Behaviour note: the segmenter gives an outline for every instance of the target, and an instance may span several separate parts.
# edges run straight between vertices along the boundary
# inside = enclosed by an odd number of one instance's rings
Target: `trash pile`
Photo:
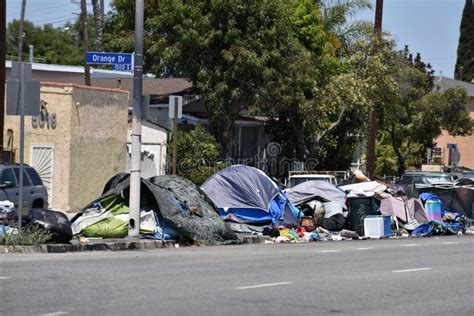
[[[200,245],[224,245],[241,243],[238,234],[248,234],[264,236],[267,243],[305,242],[354,239],[382,238],[425,237],[437,235],[463,235],[471,224],[474,189],[472,183],[445,187],[435,186],[418,188],[421,194],[415,197],[407,196],[402,187],[378,181],[372,181],[359,172],[338,187],[328,182],[315,180],[303,182],[285,191],[271,178],[261,170],[243,165],[234,165],[217,172],[200,187],[185,179],[177,176],[158,176],[141,180],[140,222],[139,231],[144,238],[160,240],[176,240],[180,243]],[[51,232],[52,242],[67,243],[75,236],[86,238],[122,238],[128,236],[129,216],[129,174],[118,174],[107,183],[102,194],[83,208],[70,222],[63,213],[47,210],[31,209],[29,221]],[[12,217],[12,204],[0,202],[0,219]],[[3,224],[0,234],[5,234],[8,227]]]

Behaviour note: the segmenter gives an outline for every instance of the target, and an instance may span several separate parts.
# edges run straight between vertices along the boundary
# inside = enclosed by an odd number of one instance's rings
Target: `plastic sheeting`
[[[297,206],[301,204],[312,200],[319,197],[327,202],[345,201],[346,194],[343,191],[332,184],[325,181],[307,181],[286,190],[286,193],[290,202]]]
[[[339,188],[346,192],[352,191],[361,192],[368,192],[381,193],[387,190],[387,186],[379,182],[375,181],[371,181],[369,182],[364,182],[353,184],[341,186],[339,186]]]

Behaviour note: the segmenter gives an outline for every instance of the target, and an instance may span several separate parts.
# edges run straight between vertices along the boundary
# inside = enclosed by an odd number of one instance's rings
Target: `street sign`
[[[183,101],[183,97],[181,96],[170,95],[169,98],[169,118],[174,119],[175,117],[175,113],[176,101],[177,103],[178,108],[177,113],[177,118],[182,118],[182,111]]]
[[[40,82],[32,80],[32,69],[31,64],[19,62],[12,62],[11,78],[13,79],[7,81],[7,115],[20,115],[20,138],[19,153],[20,151],[18,185],[19,189],[18,194],[18,205],[17,209],[18,219],[18,229],[21,230],[22,224],[23,195],[24,165],[24,119],[25,115],[38,115],[40,107]]]
[[[118,71],[132,71],[132,64],[113,64],[112,67],[113,70]]]
[[[40,81],[25,81],[24,84],[25,89],[24,90],[25,97],[24,110],[24,115],[31,116],[38,116],[40,111]],[[7,107],[6,109],[7,115],[13,115],[17,116],[21,115],[20,102],[21,84],[20,80],[7,80]]]
[[[128,53],[117,53],[97,52],[86,52],[86,64],[97,64],[120,65],[132,65],[132,55],[134,54]]]

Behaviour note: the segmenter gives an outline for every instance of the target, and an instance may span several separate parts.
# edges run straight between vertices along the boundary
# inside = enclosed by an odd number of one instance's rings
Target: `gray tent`
[[[237,237],[225,224],[212,207],[199,208],[195,202],[205,198],[198,196],[203,193],[188,181],[174,177],[163,178],[157,177],[149,180],[141,178],[141,190],[140,205],[142,209],[149,209],[155,212],[160,221],[164,221],[173,228],[183,237],[189,241],[194,241],[200,244],[210,245],[236,243],[240,243]],[[83,211],[90,208],[105,198],[112,195],[122,195],[127,203],[129,201],[129,174],[119,174],[114,177],[106,184],[103,195],[86,206]],[[72,221],[73,222],[83,213],[79,213]],[[205,205],[207,202],[201,200],[201,205]],[[168,180],[169,185],[162,185]]]
[[[217,205],[219,214],[223,217],[231,215],[233,219],[240,219],[241,223],[258,225],[261,224],[285,225],[290,224],[298,224],[297,218],[298,218],[300,211],[289,202],[287,197],[274,181],[261,170],[251,167],[243,165],[235,165],[224,169],[212,176],[203,184],[201,188],[213,202]]]
[[[345,201],[346,195],[343,191],[332,184],[325,181],[319,181],[315,180],[313,181],[307,181],[290,188],[286,192],[287,196],[291,203],[297,206],[301,204],[312,200],[316,198],[320,198],[324,200],[323,202]]]

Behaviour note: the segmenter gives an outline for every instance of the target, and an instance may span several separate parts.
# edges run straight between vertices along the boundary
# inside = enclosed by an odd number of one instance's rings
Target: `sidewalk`
[[[160,240],[144,239],[130,240],[125,238],[113,239],[87,239],[87,242],[80,242],[78,239],[74,238],[70,244],[46,244],[39,246],[12,246],[7,249],[5,246],[0,245],[0,254],[9,253],[56,253],[75,252],[98,251],[113,251],[136,250],[144,250],[166,248],[176,248],[180,246],[175,240],[168,240],[163,242]],[[243,244],[263,243],[265,239],[261,236],[253,235],[240,235],[239,238]]]

